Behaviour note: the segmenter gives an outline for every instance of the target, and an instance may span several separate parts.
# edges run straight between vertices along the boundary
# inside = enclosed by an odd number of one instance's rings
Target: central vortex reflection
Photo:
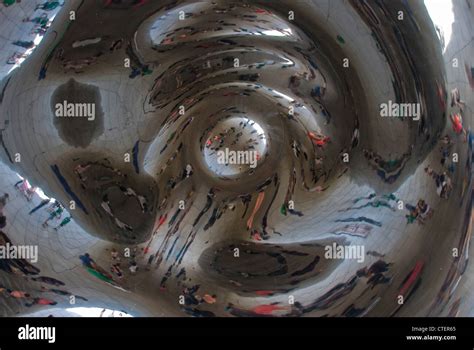
[[[239,175],[246,173],[250,175],[254,173],[256,167],[262,163],[268,151],[267,147],[267,138],[264,129],[256,122],[246,117],[232,117],[219,121],[211,131],[207,137],[204,149],[204,155],[205,161],[209,169],[217,175],[224,177]]]

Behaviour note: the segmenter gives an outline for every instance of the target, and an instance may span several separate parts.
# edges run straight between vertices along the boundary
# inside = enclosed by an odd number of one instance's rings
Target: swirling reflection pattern
[[[3,77],[0,107],[3,123],[2,136],[5,188],[16,182],[14,171],[63,204],[70,217],[52,229],[60,206],[52,207],[45,221],[20,205],[4,204],[7,221],[11,214],[29,219],[18,238],[12,236],[22,221],[17,219],[4,229],[4,241],[39,245],[39,263],[6,260],[0,280],[8,292],[19,288],[30,292],[22,303],[7,296],[5,314],[34,312],[45,304],[67,309],[70,295],[81,296],[80,305],[124,310],[131,315],[254,316],[311,316],[472,315],[472,299],[462,294],[472,282],[465,274],[468,265],[471,210],[471,183],[472,55],[472,44],[455,53],[459,68],[452,64],[456,35],[445,46],[423,3],[412,1],[250,1],[111,1],[71,1],[61,6],[42,41],[19,67]],[[458,14],[464,3],[451,4],[461,25],[472,19],[472,13]],[[35,198],[27,184],[18,182],[18,190]],[[51,249],[43,248],[43,240],[61,242]],[[393,114],[384,116],[384,107]]]

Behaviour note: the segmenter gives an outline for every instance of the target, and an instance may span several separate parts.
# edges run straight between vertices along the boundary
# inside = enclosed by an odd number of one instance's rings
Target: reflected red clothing
[[[463,128],[460,116],[458,114],[454,114],[452,118],[452,120],[453,128],[454,132],[458,134],[462,132]]]
[[[276,305],[269,304],[265,305],[261,305],[253,308],[252,311],[255,313],[262,315],[271,315],[274,311],[285,310],[285,307],[280,306]]]

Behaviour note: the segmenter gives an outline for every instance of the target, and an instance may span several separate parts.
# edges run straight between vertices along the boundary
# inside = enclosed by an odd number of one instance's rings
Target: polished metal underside
[[[470,130],[474,100],[474,5],[471,0],[435,1],[342,0],[214,1],[147,1],[117,0],[53,2],[26,0],[6,6],[0,4],[0,129],[0,194],[9,193],[3,212],[7,220],[0,243],[38,247],[38,261],[1,259],[0,282],[0,315],[67,315],[67,310],[85,307],[115,310],[138,316],[474,316],[474,268],[471,261],[472,149]],[[393,102],[420,106],[418,118],[381,117],[380,105]],[[56,111],[62,103],[94,105],[94,118],[57,117]],[[49,218],[48,204],[29,214],[46,197],[57,199],[65,208],[60,218]],[[253,164],[221,161],[222,151],[258,156]],[[327,251],[338,249],[362,256],[328,256]],[[34,192],[24,183],[14,186],[22,176],[39,189]],[[460,95],[458,102],[450,96],[456,88]],[[456,122],[456,116],[462,116],[462,130]],[[450,22],[443,27],[440,18]]]

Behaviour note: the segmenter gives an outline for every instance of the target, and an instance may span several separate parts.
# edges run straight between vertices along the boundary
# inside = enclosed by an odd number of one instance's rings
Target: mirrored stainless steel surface
[[[0,199],[1,252],[11,254],[0,259],[0,315],[68,315],[78,308],[100,308],[136,316],[474,316],[472,248],[470,244],[472,207],[472,113],[474,97],[473,1],[326,1],[169,1],[123,0],[46,2],[29,0],[0,6],[0,154],[1,164]],[[14,259],[11,247],[34,255]]]

